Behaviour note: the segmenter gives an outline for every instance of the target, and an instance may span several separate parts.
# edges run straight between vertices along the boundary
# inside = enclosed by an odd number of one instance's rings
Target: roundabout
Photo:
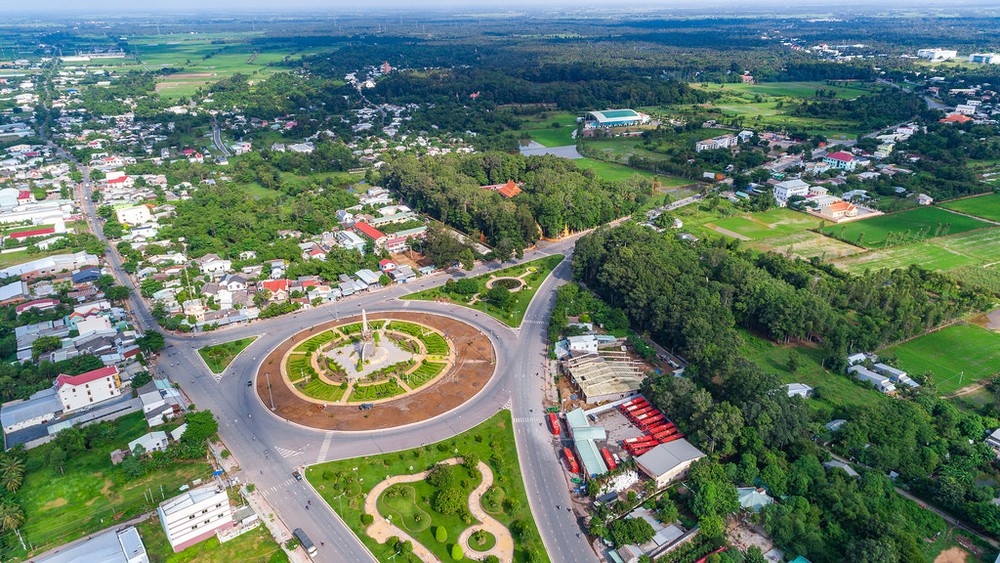
[[[482,331],[456,319],[432,314],[399,311],[365,314],[314,326],[298,332],[273,349],[261,364],[255,379],[255,391],[261,403],[276,415],[290,422],[318,429],[348,431],[387,429],[423,421],[444,413],[468,401],[482,389],[493,375],[496,357],[492,344]]]

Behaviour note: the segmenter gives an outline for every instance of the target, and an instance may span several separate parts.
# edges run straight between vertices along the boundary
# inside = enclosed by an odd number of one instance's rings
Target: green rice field
[[[758,240],[795,233],[818,227],[821,221],[807,214],[783,208],[775,208],[764,212],[720,219],[708,223],[704,226],[725,234],[734,233],[744,240]]]
[[[950,236],[936,238],[924,241],[871,251],[851,256],[835,261],[836,265],[848,271],[858,272],[868,270],[903,268],[913,264],[932,270],[946,271],[968,266],[982,266],[1000,262],[1000,227],[970,231]]]
[[[943,207],[985,219],[1000,222],[1000,194],[993,194],[985,195],[949,201],[941,204],[941,207]]]
[[[988,227],[990,224],[974,218],[961,215],[936,207],[921,207],[915,209],[827,227],[822,232],[827,235],[850,243],[869,248],[878,248],[898,245],[941,236],[946,236]]]

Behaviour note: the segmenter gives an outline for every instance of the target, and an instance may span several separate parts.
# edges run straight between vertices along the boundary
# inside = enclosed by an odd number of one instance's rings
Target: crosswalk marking
[[[294,455],[298,454],[299,452],[295,450],[289,450],[284,448],[278,447],[274,447],[275,451],[283,458],[287,458]]]
[[[534,420],[534,419],[530,417],[514,417],[512,421],[516,424],[529,424],[535,421]]]

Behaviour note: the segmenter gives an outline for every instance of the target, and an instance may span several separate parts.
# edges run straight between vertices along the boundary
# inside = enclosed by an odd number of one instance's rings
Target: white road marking
[[[328,433],[325,437],[317,458],[316,463],[320,463],[326,460],[327,454],[332,442],[333,434]]]
[[[290,450],[279,447],[274,447],[275,451],[283,458],[287,458],[294,455],[298,454],[299,452],[294,450]]]

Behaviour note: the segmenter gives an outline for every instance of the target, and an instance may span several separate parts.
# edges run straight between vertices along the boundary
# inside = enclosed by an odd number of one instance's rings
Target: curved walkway
[[[495,555],[504,563],[512,562],[514,554],[514,543],[510,531],[502,524],[483,510],[481,500],[486,491],[492,486],[494,479],[492,471],[484,462],[480,461],[477,467],[482,475],[482,483],[471,492],[469,499],[469,509],[474,518],[482,523],[465,529],[459,536],[457,541],[463,548],[467,557],[480,559],[490,555]],[[471,535],[480,528],[494,535],[497,543],[489,551],[479,551],[472,549],[468,542]]]
[[[470,512],[480,523],[465,529],[456,540],[462,547],[467,557],[481,558],[490,555],[495,555],[504,563],[513,562],[514,544],[510,531],[498,521],[483,510],[481,504],[481,498],[494,482],[492,470],[481,460],[477,466],[482,476],[482,482],[470,494],[468,502]],[[364,511],[376,519],[366,530],[366,534],[380,543],[384,543],[393,535],[403,541],[412,541],[413,553],[423,561],[429,563],[441,561],[423,545],[389,520],[380,515],[377,508],[377,500],[386,489],[398,483],[409,483],[423,480],[430,470],[415,474],[395,476],[381,482],[371,489],[365,499]],[[482,528],[495,536],[496,545],[488,551],[477,551],[470,548],[468,541],[471,534]],[[451,465],[460,463],[460,458],[450,458],[440,463]]]

